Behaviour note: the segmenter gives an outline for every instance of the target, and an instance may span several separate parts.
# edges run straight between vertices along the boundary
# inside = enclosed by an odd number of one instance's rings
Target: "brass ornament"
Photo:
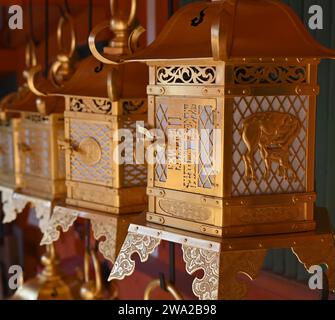
[[[44,267],[42,271],[34,278],[24,283],[16,292],[12,298],[12,300],[74,300],[78,298],[79,286],[79,280],[77,279],[65,276],[59,269],[59,263],[53,245],[47,247],[46,253],[42,256],[41,261]]]
[[[144,296],[144,300],[151,300],[151,295],[152,293],[155,289],[160,287],[160,281],[159,279],[157,280],[152,280],[147,286],[145,290]],[[172,295],[175,300],[184,300],[182,296],[176,288],[172,284],[168,282],[165,286],[166,286],[166,290]]]
[[[89,253],[85,251],[84,262],[84,284],[81,285],[80,291],[80,295],[83,300],[103,300],[103,295],[102,274],[100,264],[96,253],[92,249]],[[91,279],[90,274],[90,259],[93,263],[94,273],[95,274],[94,279]]]
[[[96,164],[101,160],[102,154],[102,150],[100,145],[95,139],[91,138],[86,138],[80,142],[78,149],[78,152],[82,161],[88,166],[92,166]]]

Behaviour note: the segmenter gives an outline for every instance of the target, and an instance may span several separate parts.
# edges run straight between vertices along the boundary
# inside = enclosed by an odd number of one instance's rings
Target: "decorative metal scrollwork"
[[[112,103],[110,100],[106,99],[85,99],[72,97],[70,100],[70,111],[74,112],[91,113],[106,114],[110,114],[112,111]]]
[[[277,84],[288,84],[299,83],[299,84],[307,82],[307,76],[306,67],[302,66],[247,66],[238,66],[234,68],[234,83],[237,84]]]
[[[160,84],[202,84],[206,85],[211,84],[215,84],[217,75],[217,71],[215,67],[207,66],[174,66],[170,67],[162,67],[158,68],[157,73],[157,82]]]

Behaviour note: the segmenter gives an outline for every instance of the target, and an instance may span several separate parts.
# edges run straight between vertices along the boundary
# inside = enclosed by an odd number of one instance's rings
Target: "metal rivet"
[[[187,243],[188,241],[189,240],[185,238],[184,241],[184,243]]]
[[[202,228],[202,231],[205,232],[208,230],[206,228]]]
[[[261,247],[262,249],[263,245],[261,243],[258,245],[260,249]]]
[[[230,244],[228,248],[230,249],[234,249],[233,248]]]

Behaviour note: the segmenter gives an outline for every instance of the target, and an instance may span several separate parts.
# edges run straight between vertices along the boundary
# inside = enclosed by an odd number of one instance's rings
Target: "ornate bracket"
[[[116,279],[117,280],[122,280],[126,277],[132,275],[135,270],[135,261],[130,258],[134,253],[138,254],[142,263],[146,262],[150,256],[159,245],[161,242],[161,238],[157,238],[146,235],[136,234],[138,233],[129,232],[121,249],[119,255],[116,260],[113,268],[108,280],[109,281]]]
[[[76,220],[79,214],[74,211],[75,210],[70,210],[66,208],[60,207],[55,207],[54,211],[50,220],[46,228],[41,241],[40,245],[50,245],[55,242],[59,240],[60,234],[59,228],[61,228],[63,232],[67,232],[72,226]]]
[[[17,213],[14,207],[13,206],[13,197],[14,191],[11,189],[0,187],[1,196],[3,208],[4,216],[3,222],[4,224],[13,222],[16,218],[17,217]]]
[[[39,227],[43,234],[49,222],[52,209],[52,202],[48,200],[45,200],[19,194],[12,192],[13,193],[8,192],[8,193],[2,196],[8,199],[7,200],[4,206],[5,218],[3,222],[8,223],[15,221],[17,218],[18,214],[22,213],[26,206],[29,205],[35,208],[36,212],[36,216],[39,221]]]
[[[185,262],[186,266],[186,271],[191,275],[195,272],[199,270],[204,270],[204,277],[201,279],[197,278],[193,281],[192,288],[194,294],[201,300],[217,300],[218,296],[219,272],[220,256],[218,252],[211,251],[184,245],[182,246],[183,254],[183,258]]]
[[[116,224],[112,222],[114,221],[108,222],[103,220],[97,219],[91,219],[94,238],[98,241],[102,238],[106,239],[99,242],[99,250],[106,260],[110,261],[110,262],[114,263],[115,259],[116,244],[117,228]]]
[[[245,299],[248,292],[248,288],[246,283],[236,278],[239,274],[243,274],[247,276],[252,280],[256,279],[263,265],[265,256],[268,251],[264,249],[257,250],[227,251],[221,253],[220,260],[220,279],[218,291],[218,299],[223,300],[238,300]]]
[[[307,271],[308,271],[311,266],[316,265],[321,265],[323,264],[327,266],[327,270],[326,273],[328,277],[330,291],[335,291],[335,242],[332,236],[326,238],[322,238],[319,243],[317,242],[309,243],[305,246],[301,246],[293,247],[292,251],[296,256],[298,258],[299,262],[303,264]]]

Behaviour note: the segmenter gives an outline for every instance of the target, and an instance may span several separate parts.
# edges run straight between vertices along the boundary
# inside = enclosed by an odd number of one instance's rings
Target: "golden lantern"
[[[114,150],[119,144],[117,133],[118,129],[127,129],[135,133],[137,121],[146,121],[147,115],[146,83],[147,75],[147,68],[141,64],[130,64],[124,67],[110,67],[99,64],[94,57],[90,57],[81,63],[77,71],[69,82],[57,94],[65,97],[65,138],[59,141],[60,148],[65,151],[67,197],[66,204],[72,206],[116,214],[125,214],[143,211],[147,207],[146,188],[146,166],[126,163],[121,165],[113,159]],[[136,1],[132,1],[131,12],[128,20],[120,16],[115,6],[116,2],[111,0],[112,14],[112,19],[97,26],[94,30],[98,33],[103,29],[110,28],[115,36],[108,47],[103,50],[111,57],[121,57],[129,54],[128,39],[132,38],[132,49],[135,45],[139,28],[132,32],[136,9]],[[34,89],[42,95],[43,89]],[[34,73],[31,73],[31,82],[33,83]]]
[[[1,109],[6,105],[8,101],[15,97],[15,94],[10,94],[3,99],[0,103],[0,166],[0,188],[7,188],[10,190],[14,190],[15,186],[15,167],[13,141],[13,122],[15,122],[15,114],[9,114]]]
[[[146,62],[149,66],[150,82],[148,87],[149,127],[161,130],[169,138],[165,148],[168,159],[149,165],[148,191],[149,201],[148,221],[215,236],[233,236],[307,231],[315,228],[313,212],[316,196],[314,187],[316,98],[319,92],[317,81],[317,67],[320,59],[334,57],[335,52],[323,47],[313,40],[297,17],[288,6],[270,1],[241,0],[202,2],[190,5],[177,12],[151,46],[126,60]],[[176,156],[170,160],[169,154]]]
[[[122,130],[126,129],[131,135],[135,134],[138,121],[143,127],[147,119],[146,81],[148,74],[146,66],[139,63],[111,67],[100,63],[92,56],[82,62],[70,81],[59,90],[43,93],[34,79],[37,69],[32,71],[29,76],[31,87],[42,96],[65,96],[65,137],[58,141],[59,146],[65,153],[66,179],[67,195],[65,204],[60,204],[54,208],[52,216],[45,229],[41,245],[50,245],[59,239],[61,230],[66,233],[79,217],[90,221],[94,237],[99,242],[99,250],[106,260],[113,264],[118,255],[131,223],[143,218],[142,212],[147,208],[146,186],[147,170],[145,163],[139,164],[135,161],[136,154],[132,153],[133,159],[122,164],[115,157],[116,151],[122,142]],[[132,0],[129,18],[121,17],[118,5],[122,4],[117,1],[111,1],[112,21],[103,22],[93,30],[94,37],[104,29],[110,28],[115,36],[104,51],[110,58],[122,58],[130,54],[130,52],[137,49],[137,40],[143,30],[141,27],[133,28],[137,5],[136,1]],[[97,259],[92,256],[95,267],[96,280],[92,281],[86,273],[85,282],[81,289],[81,298],[86,299],[102,299],[100,274]],[[112,299],[117,296],[117,291],[112,285],[111,292]],[[85,256],[86,270],[88,265],[88,252]]]
[[[131,224],[127,236],[108,280],[121,280],[135,271],[134,253],[145,263],[163,240],[181,245],[187,273],[193,274],[201,269],[203,276],[194,278],[192,289],[198,299],[240,299],[246,297],[247,285],[236,278],[239,272],[256,279],[267,251],[274,248],[290,248],[307,269],[314,265],[326,264],[330,290],[335,290],[334,238],[326,211],[315,207],[316,194],[314,185],[316,100],[318,95],[317,70],[320,59],[335,58],[335,52],[320,45],[311,37],[291,8],[281,2],[268,0],[214,0],[187,5],[175,14],[154,42],[147,48],[126,58],[110,60],[110,64],[126,65],[131,62],[146,62],[149,68],[148,102],[149,130],[147,137],[154,141],[149,152],[156,161],[148,163],[148,186],[149,208],[145,224]]]
[[[61,97],[38,97],[38,93],[30,83],[29,74],[38,69],[34,44],[30,41],[27,47],[26,56],[26,63],[27,69],[24,73],[26,82],[17,93],[10,96],[3,103],[3,109],[7,112],[21,115],[13,123],[13,145],[15,157],[15,190],[8,195],[4,207],[5,218],[3,223],[10,223],[28,206],[35,209],[36,216],[39,221],[39,228],[43,233],[47,226],[52,212],[55,201],[65,197],[66,190],[65,185],[65,155],[58,147],[57,141],[64,138],[64,103]],[[53,245],[49,245],[41,260],[44,268],[36,277],[25,282],[17,291],[13,299],[26,299],[30,300],[41,299],[74,299],[79,297],[79,279],[66,276],[60,271],[58,266],[59,262]],[[38,79],[39,86],[46,90],[61,88],[65,82],[69,80],[74,70],[74,55],[76,44],[76,38],[72,19],[67,12],[59,20],[57,33],[60,52],[50,70],[50,80]],[[71,45],[68,53],[63,50],[62,40],[65,23],[70,24],[71,34]]]

